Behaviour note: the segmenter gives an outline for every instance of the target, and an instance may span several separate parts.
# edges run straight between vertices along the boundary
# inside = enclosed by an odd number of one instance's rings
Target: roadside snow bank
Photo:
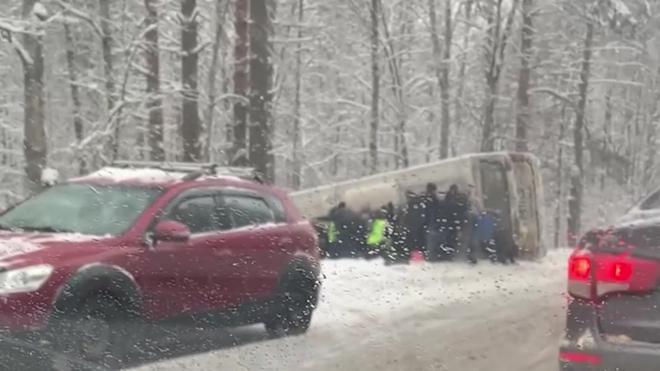
[[[348,327],[392,321],[393,317],[403,317],[459,302],[486,303],[499,295],[505,301],[508,295],[521,290],[534,290],[546,283],[564,280],[567,258],[570,253],[570,249],[551,250],[543,260],[536,262],[522,262],[508,266],[481,261],[475,267],[462,262],[444,263],[414,263],[410,265],[392,266],[385,266],[381,260],[368,261],[352,260],[325,260],[322,266],[324,277],[320,303],[315,315],[313,326],[344,325]]]

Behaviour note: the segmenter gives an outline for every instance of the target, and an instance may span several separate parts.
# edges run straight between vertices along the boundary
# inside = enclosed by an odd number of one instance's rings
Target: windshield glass
[[[155,188],[119,186],[100,186],[85,184],[62,184],[49,189],[29,199],[13,208],[0,217],[0,226],[7,229],[20,229],[53,232],[66,232],[93,235],[119,235],[129,228],[138,216],[153,200],[161,192]]]

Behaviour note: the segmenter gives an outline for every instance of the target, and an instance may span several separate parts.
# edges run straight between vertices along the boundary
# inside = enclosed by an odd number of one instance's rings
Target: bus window
[[[483,196],[483,207],[487,210],[495,210],[499,211],[504,219],[509,221],[510,215],[509,198],[508,191],[507,180],[504,166],[500,162],[480,161],[481,185]]]

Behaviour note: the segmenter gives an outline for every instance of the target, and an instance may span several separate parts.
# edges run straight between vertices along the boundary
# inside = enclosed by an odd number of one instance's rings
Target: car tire
[[[117,299],[110,295],[99,293],[88,297],[81,301],[79,306],[62,311],[53,318],[49,327],[49,332],[55,353],[52,359],[52,365],[55,370],[70,371],[86,370],[97,368],[118,369],[121,365],[124,357],[130,350],[131,336],[129,331],[131,319],[122,308],[121,304]]]
[[[299,273],[298,277],[287,279],[283,284],[281,288],[281,292],[275,300],[274,309],[265,322],[265,326],[267,331],[270,336],[275,338],[287,336],[304,334],[309,329],[316,304],[318,295],[318,281],[313,277],[307,277]]]

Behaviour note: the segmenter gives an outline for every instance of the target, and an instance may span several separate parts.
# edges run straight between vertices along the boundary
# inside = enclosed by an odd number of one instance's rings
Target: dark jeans
[[[447,245],[447,241],[449,234],[445,231],[428,231],[426,234],[426,258],[431,261],[451,259],[453,255],[453,250]]]
[[[365,254],[362,247],[358,242],[349,240],[345,241],[341,240],[332,243],[328,243],[326,250],[327,258],[350,258],[361,257]]]

